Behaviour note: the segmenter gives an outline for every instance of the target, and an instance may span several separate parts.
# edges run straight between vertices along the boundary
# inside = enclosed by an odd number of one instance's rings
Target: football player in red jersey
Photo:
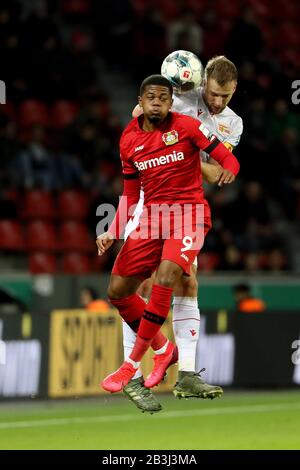
[[[108,294],[112,304],[118,308],[122,317],[133,329],[137,330],[137,339],[129,359],[114,373],[109,375],[102,383],[103,388],[114,393],[125,387],[134,375],[144,354],[160,332],[160,328],[168,314],[173,288],[181,276],[190,274],[191,265],[202,246],[204,240],[198,235],[201,231],[205,235],[211,226],[210,211],[203,194],[199,150],[203,150],[214,158],[227,172],[228,179],[233,180],[239,171],[239,164],[236,159],[216,137],[208,139],[206,129],[198,120],[179,114],[169,112],[172,105],[172,88],[168,80],[158,74],[145,79],[141,86],[139,102],[144,111],[144,115],[131,121],[123,133],[120,143],[124,177],[124,190],[115,219],[107,232],[98,237],[97,243],[100,254],[104,252],[112,245],[115,235],[123,231],[120,215],[124,209],[125,195],[129,206],[138,202],[141,185],[144,191],[144,211],[140,219],[139,230],[149,228],[149,219],[146,214],[147,210],[158,204],[172,205],[176,202],[184,210],[187,205],[193,214],[192,222],[189,226],[183,225],[183,232],[180,239],[173,227],[168,238],[138,237],[135,230],[124,244],[115,262],[108,290]],[[147,305],[135,292],[143,279],[147,277],[157,269],[150,299]],[[199,205],[204,209],[201,222],[194,216]],[[146,388],[155,385],[155,377],[150,375],[145,382]],[[175,218],[169,212],[165,217],[174,225]]]
[[[203,86],[186,92],[174,88],[172,111],[178,112],[199,119],[211,135],[215,135],[231,152],[238,145],[243,129],[242,119],[228,105],[235,91],[237,84],[238,73],[234,64],[224,56],[216,56],[208,61],[204,73]],[[193,264],[193,271],[191,276],[182,276],[178,285],[175,286],[173,294],[173,327],[176,344],[178,351],[178,380],[173,390],[174,396],[183,397],[212,398],[219,396],[220,388],[206,383],[196,371],[201,369],[199,353],[200,311],[198,304],[197,256]],[[149,408],[151,400],[156,399],[144,388],[142,373],[140,368],[124,390],[124,394],[139,408]],[[227,173],[218,163],[208,156],[205,152],[200,151],[202,179],[210,183],[218,183],[220,187]],[[166,369],[174,362],[175,356],[169,363],[164,346],[158,350],[153,349],[155,354],[154,359],[155,366],[152,375],[157,383],[165,377]],[[123,335],[124,355],[125,361],[130,354],[137,334],[123,321]],[[137,227],[140,215],[143,209],[143,191],[141,191],[140,198],[133,216],[127,224],[124,239]],[[152,277],[144,281],[139,288],[138,293],[148,299],[156,273],[153,273]],[[133,110],[132,117],[139,117],[142,113],[142,109],[138,104]]]

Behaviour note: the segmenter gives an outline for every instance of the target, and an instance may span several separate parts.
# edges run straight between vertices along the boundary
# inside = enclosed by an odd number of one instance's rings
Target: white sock
[[[136,338],[136,334],[129,326],[126,322],[122,321],[123,333],[123,337],[124,357],[124,361],[130,362],[135,368],[134,361],[130,360],[130,358],[129,357],[132,351]],[[139,367],[132,379],[136,379],[142,376],[142,373]]]
[[[173,302],[173,327],[176,343],[178,347],[179,356],[178,361],[178,369],[181,371],[195,371],[195,363],[197,343],[198,342],[200,326],[200,314],[197,297],[176,297],[175,295]]]
[[[140,361],[138,362],[134,361],[129,357],[126,361],[131,364],[132,364],[135,369],[139,369],[141,363]],[[135,377],[136,376],[132,377],[135,378]]]
[[[169,342],[169,340],[167,340],[164,346],[159,349],[154,351],[155,354],[164,354],[166,352]]]

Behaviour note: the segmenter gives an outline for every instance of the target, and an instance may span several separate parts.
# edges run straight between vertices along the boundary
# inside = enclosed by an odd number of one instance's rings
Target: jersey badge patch
[[[172,145],[178,142],[178,132],[175,130],[173,130],[163,134],[162,137],[163,142],[164,140],[165,145]]]
[[[227,126],[224,124],[220,123],[218,126],[218,130],[223,134],[225,134],[230,135],[231,133],[231,129]]]

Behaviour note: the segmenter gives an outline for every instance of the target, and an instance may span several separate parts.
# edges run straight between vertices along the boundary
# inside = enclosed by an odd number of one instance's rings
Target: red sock
[[[125,298],[116,300],[112,299],[109,299],[112,304],[118,309],[121,316],[128,325],[137,333],[139,326],[141,318],[147,305],[143,299],[137,294],[133,294]],[[157,350],[164,346],[167,341],[167,338],[159,330],[157,334],[153,339],[151,345],[154,350]]]
[[[130,327],[132,330],[137,331],[140,323],[140,320],[144,312],[146,305],[144,301],[138,294],[133,294],[128,297],[116,300],[114,299],[109,299],[113,306],[117,308],[121,316],[124,320]]]
[[[152,340],[151,345],[152,349],[155,351],[160,349],[165,345],[168,340],[164,334],[159,330],[156,334]]]
[[[134,347],[129,357],[134,361],[136,362],[140,362],[142,358],[145,354],[149,348],[151,343],[151,339],[149,340],[144,339],[138,336],[137,336]]]
[[[153,285],[150,300],[146,308],[138,330],[138,337],[130,357],[133,361],[138,362],[140,361],[148,348],[151,342],[160,329],[162,325],[167,317],[170,307],[170,303],[173,289],[158,285]]]

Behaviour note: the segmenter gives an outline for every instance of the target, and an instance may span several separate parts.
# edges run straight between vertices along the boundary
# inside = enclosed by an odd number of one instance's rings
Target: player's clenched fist
[[[114,241],[114,239],[113,235],[109,232],[104,232],[104,233],[98,236],[96,240],[96,242],[98,250],[98,255],[100,256],[102,255],[110,248]]]

